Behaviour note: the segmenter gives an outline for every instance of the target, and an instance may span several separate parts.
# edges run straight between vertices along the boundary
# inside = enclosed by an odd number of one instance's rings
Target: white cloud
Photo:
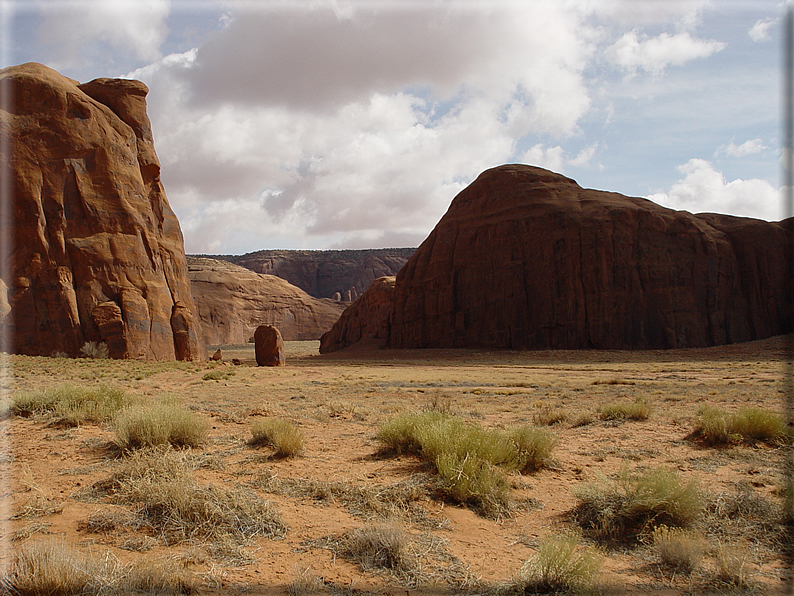
[[[72,68],[89,58],[95,59],[98,52],[108,53],[108,47],[132,55],[141,60],[157,60],[160,56],[160,48],[168,32],[166,21],[171,9],[171,0],[92,0],[57,2],[36,0],[42,19],[38,31],[40,42],[54,49],[56,58],[49,63],[59,69]]]
[[[730,156],[739,158],[760,153],[769,147],[764,145],[762,139],[756,138],[747,141],[738,146],[732,141],[726,146],[722,146],[717,150],[716,155],[724,153]]]
[[[759,20],[749,29],[748,34],[753,41],[756,42],[769,41],[771,37],[769,32],[772,25],[777,24],[777,19],[769,18],[765,19]]]
[[[704,40],[693,38],[689,32],[683,32],[674,34],[662,33],[658,37],[649,38],[633,30],[625,34],[612,46],[607,51],[607,57],[630,76],[636,74],[639,69],[654,75],[658,75],[664,72],[668,66],[679,66],[691,60],[707,57],[723,49],[727,44],[712,40]]]
[[[552,147],[546,147],[542,144],[536,144],[524,153],[519,160],[520,162],[545,168],[560,173],[565,173],[566,166],[583,167],[589,166],[598,148],[598,144],[596,143],[582,149],[575,157],[570,158],[567,152],[559,145]]]
[[[711,212],[751,217],[768,220],[779,220],[781,205],[780,190],[774,187],[767,180],[757,179],[727,181],[722,172],[716,170],[708,161],[701,159],[693,159],[677,168],[685,177],[674,184],[668,192],[661,192],[650,195],[648,199],[670,208],[698,213],[703,212]]]

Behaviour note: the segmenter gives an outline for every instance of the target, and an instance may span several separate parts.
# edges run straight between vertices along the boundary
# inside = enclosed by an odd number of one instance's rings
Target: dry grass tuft
[[[284,458],[297,456],[302,454],[304,450],[304,440],[303,433],[297,425],[287,420],[272,418],[253,421],[251,425],[252,438],[250,442],[251,445],[266,445],[274,448],[276,457]]]
[[[633,475],[625,466],[613,482],[602,476],[599,480],[577,488],[574,493],[579,502],[573,513],[575,518],[585,531],[596,539],[604,541],[633,541],[645,532],[661,525],[686,527],[697,519],[703,508],[703,501],[695,479],[685,483],[676,470],[662,467],[650,469]]]
[[[109,554],[100,557],[88,555],[72,550],[62,543],[51,541],[46,541],[23,546],[17,552],[9,573],[0,583],[0,590],[19,596],[102,596],[110,594],[156,594],[160,596],[192,594],[198,589],[193,580],[182,567],[173,562],[160,559],[146,559],[132,565],[122,565]]]
[[[524,425],[510,430],[509,435],[517,450],[518,460],[516,468],[523,472],[534,471],[542,468],[547,465],[557,442],[555,435],[547,429],[528,425]]]
[[[225,539],[240,543],[256,536],[279,538],[285,534],[286,526],[272,504],[241,488],[227,488],[200,485],[193,481],[191,471],[183,454],[167,448],[143,450],[136,452],[122,463],[119,470],[102,485],[116,504],[136,506],[136,526],[143,528],[147,527],[166,544],[197,538],[218,541]]]
[[[785,438],[785,425],[782,417],[775,413],[758,408],[743,408],[733,414],[716,407],[708,405],[704,405],[699,408],[693,436],[700,438],[705,444],[718,446],[754,441],[779,442]]]
[[[561,535],[550,535],[540,541],[536,555],[525,563],[520,572],[517,584],[524,594],[559,594],[572,593],[581,594],[594,593],[598,591],[596,580],[604,558],[596,549],[582,546],[578,537],[572,533]]]
[[[559,408],[553,408],[545,407],[533,414],[533,420],[536,425],[543,426],[550,426],[563,423],[569,419],[570,415],[566,410]]]
[[[303,567],[298,567],[295,571],[294,579],[286,586],[286,591],[289,596],[311,596],[315,594],[326,593],[325,589],[325,585],[322,578],[313,573],[311,569]]]
[[[633,420],[638,421],[645,420],[649,417],[652,410],[652,406],[648,400],[640,397],[631,402],[615,402],[607,404],[598,409],[600,420]]]
[[[116,412],[129,403],[129,399],[123,390],[105,386],[93,388],[70,385],[63,385],[54,388],[20,392],[11,399],[10,411],[18,416],[46,415],[54,418],[56,423],[68,426],[75,426],[88,422],[100,423],[109,420]]]
[[[105,359],[109,358],[109,350],[107,344],[103,342],[88,341],[80,348],[80,352],[83,357],[91,359]]]
[[[116,437],[114,441],[118,447],[124,451],[169,444],[178,447],[195,447],[203,443],[208,429],[208,424],[196,414],[169,399],[159,403],[134,405],[121,410],[114,418]]]
[[[399,526],[378,524],[365,526],[348,532],[343,539],[343,555],[361,565],[362,569],[382,569],[404,573],[411,571],[416,567],[416,559],[409,547],[410,538]]]
[[[663,525],[656,528],[652,533],[653,544],[662,564],[675,570],[690,573],[697,568],[704,554],[706,547],[706,539],[692,531],[679,528],[670,528]]]

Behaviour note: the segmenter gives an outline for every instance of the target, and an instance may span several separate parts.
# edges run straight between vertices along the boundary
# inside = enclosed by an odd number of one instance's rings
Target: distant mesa
[[[10,241],[0,300],[3,332],[9,343],[4,349],[28,355],[77,354],[89,342],[106,343],[111,357],[153,360],[191,360],[207,358],[199,337],[196,310],[190,290],[181,229],[164,193],[146,107],[147,87],[139,81],[101,78],[82,85],[40,64],[29,63],[0,70],[0,80],[13,99],[8,111],[0,113],[4,136],[10,141],[10,153],[0,154],[0,165],[9,179],[12,200],[9,211],[3,213],[1,234]]]
[[[352,302],[367,289],[374,280],[384,276],[394,276],[415,252],[416,248],[388,248],[382,249],[348,250],[263,250],[241,255],[198,255],[231,262],[261,274],[275,275],[300,288],[315,298],[331,298],[338,301]]]
[[[582,188],[572,179],[540,168],[523,165],[504,165],[485,171],[453,200],[446,214],[397,275],[388,309],[381,303],[364,314],[352,315],[358,304],[368,300],[368,291],[346,312],[322,342],[323,351],[333,351],[364,339],[372,328],[387,336],[381,343],[391,348],[642,349],[703,347],[756,340],[793,331],[787,301],[785,258],[791,237],[786,224],[715,214],[694,214],[667,209],[645,199]]]
[[[282,279],[271,275],[263,275],[229,262],[208,258],[187,256],[188,274],[197,306],[202,339],[206,345],[246,343],[258,327],[265,324],[277,327],[284,341],[302,340],[316,340],[332,327],[344,309],[344,305],[329,298],[317,299]]]

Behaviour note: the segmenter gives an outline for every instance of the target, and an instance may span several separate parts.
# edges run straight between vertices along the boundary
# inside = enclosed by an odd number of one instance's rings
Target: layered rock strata
[[[0,162],[9,183],[10,209],[2,215],[2,232],[11,242],[2,267],[10,312],[1,325],[13,352],[44,356],[57,352],[76,356],[87,341],[106,342],[111,357],[153,360],[203,359],[207,356],[199,338],[195,307],[191,294],[180,227],[163,190],[146,107],[147,86],[134,80],[98,79],[82,85],[42,65],[31,63],[0,70],[0,83],[11,99],[0,114],[4,147]]]

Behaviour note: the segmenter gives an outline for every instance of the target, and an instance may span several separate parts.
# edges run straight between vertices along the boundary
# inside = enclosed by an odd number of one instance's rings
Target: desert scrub
[[[785,425],[782,417],[775,413],[758,408],[743,408],[734,414],[713,406],[704,405],[699,408],[693,436],[698,437],[705,443],[711,445],[726,445],[755,440],[766,441],[770,442],[783,440],[785,436]]]
[[[604,405],[598,411],[601,420],[637,420],[635,421],[645,420],[649,417],[652,410],[652,406],[648,400],[644,398],[638,398],[631,402],[615,402]]]
[[[703,500],[695,479],[685,482],[676,470],[662,467],[653,468],[634,475],[624,466],[613,481],[602,476],[596,481],[574,489],[574,496],[580,501],[574,510],[574,517],[586,532],[597,539],[607,541],[629,541],[637,539],[641,534],[661,525],[686,527],[698,518],[703,508]]]
[[[679,528],[672,528],[662,525],[654,529],[652,534],[653,546],[662,564],[673,569],[689,574],[697,568],[704,554],[706,547],[706,539],[690,530]]]
[[[109,553],[100,556],[81,553],[59,542],[45,541],[25,545],[17,551],[7,576],[0,578],[0,593],[7,593],[23,596],[98,596],[112,594],[155,594],[160,596],[192,594],[198,590],[195,581],[181,566],[169,561],[145,559],[131,565],[123,565]]]
[[[563,594],[568,593],[585,594],[598,592],[596,580],[604,558],[599,551],[591,547],[582,546],[578,537],[573,534],[549,535],[540,541],[536,555],[522,566],[516,586],[525,594]]]
[[[363,569],[383,569],[405,573],[416,567],[416,560],[409,548],[410,540],[408,534],[398,526],[387,524],[376,524],[362,527],[351,531],[343,536],[342,553],[346,558],[358,563]]]
[[[252,437],[250,444],[256,446],[269,446],[275,449],[274,456],[282,458],[296,456],[302,454],[304,450],[304,438],[301,429],[295,424],[286,420],[274,418],[268,418],[252,421],[251,428]]]
[[[114,441],[122,450],[127,451],[141,448],[168,444],[179,447],[195,447],[204,442],[209,425],[196,414],[170,399],[166,399],[160,403],[138,404],[123,409],[114,417],[115,437]]]
[[[533,413],[533,420],[536,425],[543,426],[550,426],[563,423],[568,420],[569,414],[566,410],[559,408],[542,407],[538,412]]]
[[[552,452],[557,442],[556,436],[550,430],[530,425],[523,425],[510,430],[508,434],[517,451],[517,463],[516,468],[523,472],[538,470],[548,464]]]
[[[202,376],[202,380],[206,381],[213,380],[225,380],[233,377],[237,372],[233,369],[216,369],[206,373]]]
[[[120,409],[131,402],[122,389],[105,386],[95,387],[85,387],[70,385],[64,385],[53,388],[20,392],[13,397],[11,403],[11,412],[20,416],[44,415],[54,417],[58,423],[74,426],[87,422],[106,422]]]
[[[135,506],[136,525],[149,528],[167,544],[195,538],[240,543],[256,536],[274,538],[283,537],[287,527],[271,503],[246,490],[197,484],[185,453],[162,447],[137,451],[123,461],[111,478],[101,483],[101,487],[109,494],[113,503]]]
[[[91,359],[105,359],[109,358],[109,352],[107,344],[104,342],[100,342],[88,341],[80,348],[80,352],[83,357]]]

